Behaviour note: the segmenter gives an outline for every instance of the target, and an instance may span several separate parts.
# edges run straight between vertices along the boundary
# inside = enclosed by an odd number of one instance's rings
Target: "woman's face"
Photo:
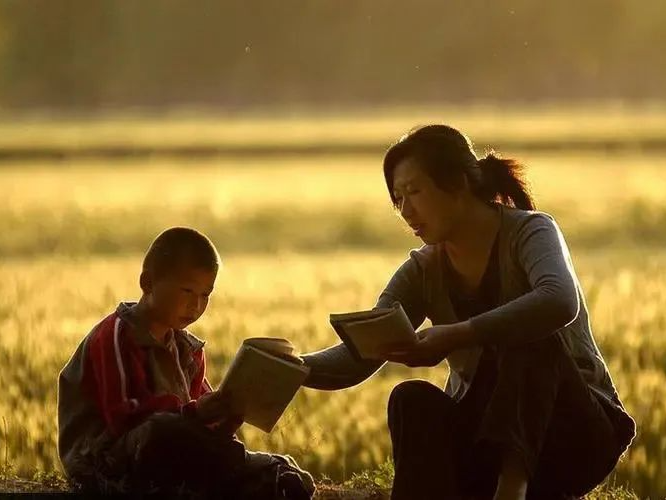
[[[426,172],[421,168],[416,160],[408,157],[397,164],[393,174],[393,195],[401,215],[414,232],[424,243],[429,244],[441,243],[449,239],[456,228],[463,215],[463,202],[462,190],[450,192],[440,189]]]

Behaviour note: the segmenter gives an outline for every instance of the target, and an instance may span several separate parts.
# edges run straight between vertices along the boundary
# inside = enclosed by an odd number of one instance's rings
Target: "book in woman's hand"
[[[218,390],[224,393],[229,399],[232,414],[243,415],[244,421],[268,433],[272,430],[275,425],[309,373],[309,369],[295,353],[293,345],[286,339],[262,337],[248,338],[243,342],[229,368]]]
[[[417,340],[417,336],[411,323],[400,303],[395,302],[392,307],[346,313],[330,314],[330,322],[336,332],[345,344],[354,357],[360,360],[385,360],[385,353],[395,346],[408,346],[414,344]]]

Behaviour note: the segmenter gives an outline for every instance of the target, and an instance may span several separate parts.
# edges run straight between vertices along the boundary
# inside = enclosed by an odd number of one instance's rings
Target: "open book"
[[[388,345],[401,343],[410,344],[416,342],[417,336],[411,323],[400,303],[396,302],[389,308],[377,308],[371,310],[337,314],[330,314],[330,323],[352,354],[356,359],[368,359],[383,360],[382,351]]]
[[[309,369],[294,352],[293,346],[287,339],[260,337],[245,339],[238,351],[218,389],[229,396],[232,412],[243,416],[244,421],[266,432],[270,432],[308,375]]]

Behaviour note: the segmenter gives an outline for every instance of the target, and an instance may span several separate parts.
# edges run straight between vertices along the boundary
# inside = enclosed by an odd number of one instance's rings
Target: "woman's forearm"
[[[453,350],[473,348],[479,346],[482,342],[480,337],[468,319],[464,321],[449,325],[442,325],[440,326],[450,338],[450,342],[453,347]]]
[[[384,364],[380,361],[369,361],[359,362],[353,357],[345,345],[341,343],[320,351],[302,355],[304,362],[311,370],[303,386],[323,390],[335,390],[347,388],[361,383],[372,375]]]

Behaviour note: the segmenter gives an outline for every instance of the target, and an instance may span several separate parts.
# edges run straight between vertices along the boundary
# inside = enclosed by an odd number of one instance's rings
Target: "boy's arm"
[[[192,380],[190,388],[190,395],[193,400],[197,399],[202,395],[213,391],[213,390],[206,376],[206,359],[203,347],[201,350],[194,353],[193,356],[199,368]]]
[[[89,367],[89,379],[88,383],[107,426],[113,435],[119,435],[133,427],[155,412],[180,412],[186,414],[196,407],[195,401],[182,402],[175,394],[154,395],[149,392],[147,385],[146,374],[138,360],[133,357],[127,336],[120,334],[124,324],[118,317],[102,326],[90,341],[88,353]],[[203,378],[205,366],[202,366],[197,374]]]
[[[181,406],[179,410],[182,415],[190,418],[198,417],[198,401],[200,397],[206,394],[214,392],[205,375],[206,373],[206,362],[203,347],[201,350],[193,353],[194,360],[198,367],[198,369],[194,376],[190,385],[190,400]]]
[[[195,360],[199,367],[190,387],[190,396],[194,399],[181,408],[181,413],[198,419],[210,428],[215,429],[225,434],[233,435],[242,424],[243,416],[233,414],[228,397],[212,388],[206,377],[206,362],[204,350],[194,353]]]

